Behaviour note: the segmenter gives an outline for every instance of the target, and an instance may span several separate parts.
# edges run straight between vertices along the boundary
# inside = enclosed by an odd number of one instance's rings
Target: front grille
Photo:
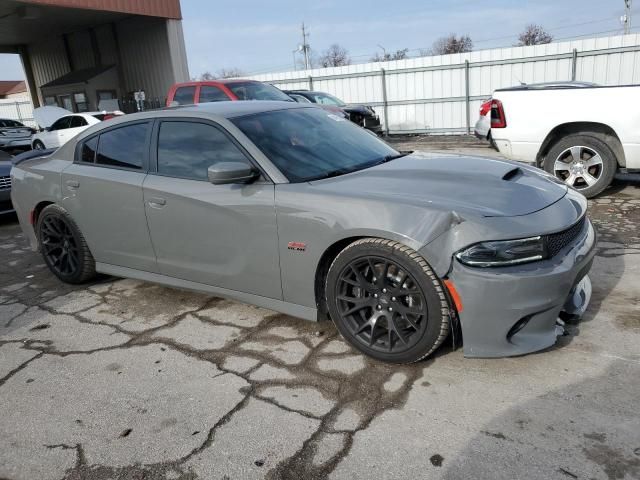
[[[11,180],[10,176],[3,176],[1,177],[0,178],[0,189],[10,189],[11,187]]]
[[[545,238],[549,257],[553,257],[563,249],[574,241],[582,231],[586,221],[586,216],[583,216],[577,223],[563,231],[548,235]]]

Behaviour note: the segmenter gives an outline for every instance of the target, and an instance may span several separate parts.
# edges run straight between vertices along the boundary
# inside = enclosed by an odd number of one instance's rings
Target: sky
[[[236,0],[181,0],[184,32],[190,75],[196,77],[203,73],[236,68],[247,74],[293,70],[293,51],[302,42],[301,23],[306,23],[310,34],[309,43],[315,54],[319,55],[334,42],[348,50],[353,63],[364,63],[377,52],[408,48],[413,56],[421,49],[428,49],[436,39],[451,33],[470,35],[474,43],[474,50],[515,45],[518,35],[527,24],[534,23],[544,26],[556,39],[623,33],[619,17],[624,13],[624,0],[318,0]],[[17,55],[0,55],[0,79],[23,79],[24,75]],[[633,25],[640,27],[640,4],[632,12]]]

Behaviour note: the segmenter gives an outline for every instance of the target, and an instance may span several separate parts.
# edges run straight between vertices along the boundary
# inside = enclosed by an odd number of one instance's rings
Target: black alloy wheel
[[[364,238],[349,245],[336,257],[329,269],[326,282],[326,297],[329,314],[340,332],[355,348],[376,359],[394,363],[411,363],[427,357],[439,346],[449,333],[450,326],[449,305],[441,283],[425,260],[418,253],[406,246],[389,240],[374,238]]]
[[[64,209],[56,205],[48,205],[39,214],[36,228],[40,249],[45,262],[51,271],[61,280],[67,283],[76,284],[84,282],[95,276],[95,261],[82,234],[74,221]]]
[[[341,273],[335,293],[340,314],[358,340],[374,350],[391,353],[403,352],[411,347],[424,329],[427,323],[428,309],[425,297],[418,288],[415,279],[399,265],[386,258],[374,256],[364,256],[356,259],[348,264]]]
[[[42,252],[48,265],[56,274],[64,276],[73,276],[77,271],[79,267],[79,255],[78,246],[74,237],[73,233],[67,223],[60,217],[50,215],[43,219],[41,226],[41,240]]]

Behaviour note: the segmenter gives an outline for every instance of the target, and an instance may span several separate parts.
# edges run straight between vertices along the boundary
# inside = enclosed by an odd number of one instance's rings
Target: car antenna
[[[524,86],[528,85],[526,83],[521,81],[515,74],[512,74],[518,82],[521,85],[519,86]]]

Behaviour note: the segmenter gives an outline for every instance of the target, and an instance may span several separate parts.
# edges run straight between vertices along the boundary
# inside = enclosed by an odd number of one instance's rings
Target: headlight
[[[482,242],[471,246],[457,253],[455,257],[463,264],[476,267],[493,267],[513,265],[536,261],[546,258],[547,254],[543,237],[537,236],[528,238],[515,240]]]

